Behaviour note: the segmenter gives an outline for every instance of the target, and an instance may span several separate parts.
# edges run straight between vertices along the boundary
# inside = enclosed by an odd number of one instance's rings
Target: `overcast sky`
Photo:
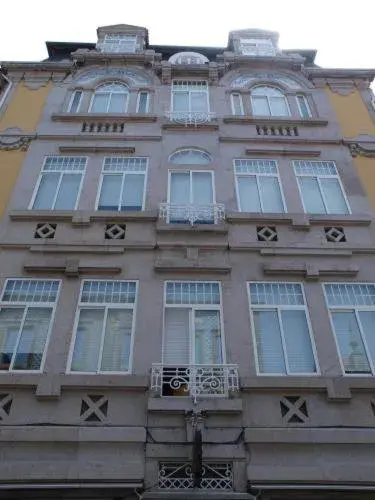
[[[281,49],[300,48],[318,49],[317,64],[326,67],[375,68],[375,0],[228,0],[179,0],[62,0],[1,0],[0,11],[1,24],[0,31],[0,61],[31,60],[40,60],[47,57],[45,41],[96,42],[96,27],[123,23],[148,27],[150,44],[225,46],[229,30],[249,28],[273,29],[280,33],[280,45]]]

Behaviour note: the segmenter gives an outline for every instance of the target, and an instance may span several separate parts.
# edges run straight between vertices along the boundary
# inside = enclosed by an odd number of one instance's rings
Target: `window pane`
[[[297,96],[297,100],[301,117],[303,118],[307,118],[311,117],[311,113],[306,99],[304,96]]]
[[[9,309],[0,309],[0,370],[8,370],[11,362],[14,349],[18,336],[24,311],[24,308],[9,308]]]
[[[71,371],[96,372],[98,368],[98,362],[102,333],[102,329],[104,317],[104,309],[82,309],[80,313],[77,329]]]
[[[371,373],[370,367],[367,358],[357,322],[354,312],[332,312],[332,319],[342,360],[346,373]]]
[[[51,318],[52,312],[52,308],[32,308],[30,307],[27,312],[21,335],[20,341],[18,346],[13,367],[14,370],[37,370],[40,368]]]
[[[90,111],[94,113],[103,113],[107,112],[107,107],[109,103],[110,94],[106,93],[99,93],[94,95]]]
[[[284,212],[284,210],[278,178],[274,177],[259,176],[259,184],[261,196],[263,207],[263,212],[269,212],[280,213]]]
[[[81,175],[73,174],[63,174],[62,180],[54,208],[57,209],[74,209],[76,204],[77,199],[80,186],[81,179]]]
[[[242,98],[240,94],[232,94],[232,102],[233,114],[236,115],[243,115],[242,100]]]
[[[316,372],[316,368],[310,338],[305,312],[301,310],[282,310],[281,315],[285,342],[289,368],[289,372],[294,373],[312,373]]]
[[[321,178],[321,184],[325,199],[327,205],[328,213],[337,214],[347,214],[348,212],[347,206],[338,179],[332,178]]]
[[[140,174],[139,175],[127,174],[125,177],[121,206],[121,210],[126,210],[137,211],[142,210],[143,201],[144,183],[145,176]]]
[[[201,205],[214,203],[213,202],[212,177],[212,174],[208,172],[192,172],[192,202],[196,204],[201,204]]]
[[[173,173],[170,178],[171,182],[170,191],[170,202],[178,204],[186,204],[190,203],[190,173]]]
[[[60,173],[49,173],[42,175],[38,190],[33,206],[34,209],[39,209],[41,210],[46,209],[48,210],[53,208],[53,203],[57,188],[60,177]]]
[[[101,366],[101,370],[106,371],[128,371],[129,367],[130,348],[132,325],[132,310],[108,309],[106,327]]]
[[[267,99],[266,97],[258,97],[252,96],[251,98],[252,106],[252,110],[254,115],[263,116],[270,116],[270,111]]]
[[[118,205],[120,196],[122,181],[122,175],[104,175],[102,184],[101,189],[99,202],[98,207],[99,210],[118,210]]]
[[[289,112],[287,104],[286,99],[285,97],[271,97],[270,99],[271,113],[273,116],[288,116]]]
[[[108,110],[109,113],[113,112],[114,113],[125,113],[126,109],[127,98],[127,94],[125,93],[112,93],[110,98]]]
[[[164,345],[164,351],[163,362],[177,367],[183,365],[188,364],[190,360],[189,322],[189,309],[187,308],[182,309],[166,308],[165,311],[165,322]]]
[[[141,92],[139,93],[138,106],[138,113],[145,114],[147,113],[148,101],[148,93],[146,92]]]
[[[78,112],[82,95],[82,91],[75,91],[73,96],[72,99],[70,107],[69,112],[74,113]]]
[[[300,177],[298,180],[302,194],[306,212],[313,214],[325,214],[326,210],[323,201],[320,191],[318,183],[316,178],[310,177]]]
[[[200,364],[222,364],[221,336],[220,321],[219,311],[195,311],[195,363]]]
[[[189,111],[189,97],[188,92],[174,92],[173,95],[173,110],[174,112],[181,111],[185,111],[185,112]]]
[[[281,336],[278,317],[276,310],[270,310],[266,311],[253,311],[255,333],[259,367],[260,372],[265,373],[286,373],[286,369],[285,364],[282,346]]]
[[[237,176],[238,185],[238,189],[240,204],[240,210],[244,212],[261,212],[260,199],[256,180],[256,176]]]
[[[200,112],[204,112],[208,111],[207,94],[206,92],[191,92],[191,111]]]
[[[359,316],[362,328],[363,333],[365,337],[369,352],[373,363],[375,362],[375,337],[374,333],[375,317],[375,311],[360,311]]]

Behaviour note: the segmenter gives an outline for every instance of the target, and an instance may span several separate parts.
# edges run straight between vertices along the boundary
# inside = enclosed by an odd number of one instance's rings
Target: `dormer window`
[[[273,44],[271,39],[261,39],[242,38],[240,41],[240,51],[242,55],[251,56],[274,56],[276,53],[275,48]]]
[[[195,52],[180,52],[173,55],[169,58],[169,63],[177,65],[198,65],[208,63],[209,61],[207,57],[199,53]]]
[[[121,53],[134,53],[136,49],[136,41],[137,39],[136,35],[114,34],[106,34],[100,48],[102,52]]]

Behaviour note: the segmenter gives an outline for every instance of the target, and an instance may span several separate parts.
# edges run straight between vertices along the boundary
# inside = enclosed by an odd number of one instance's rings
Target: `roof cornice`
[[[32,62],[17,61],[17,62],[8,61],[4,61],[0,63],[2,71],[31,71],[29,70],[38,71],[55,71],[65,72],[73,69],[74,65],[73,61],[62,61],[56,62],[52,61]]]
[[[367,80],[369,79],[372,81],[375,77],[375,69],[357,69],[335,68],[310,68],[306,67],[305,72],[306,76],[311,79],[315,78],[348,79],[363,79]]]

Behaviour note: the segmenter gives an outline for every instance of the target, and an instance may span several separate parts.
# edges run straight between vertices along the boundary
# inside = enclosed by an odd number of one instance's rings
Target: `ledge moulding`
[[[303,263],[300,264],[296,263],[291,263],[287,261],[278,261],[271,264],[263,264],[263,271],[265,275],[296,275],[304,277],[307,280],[319,280],[320,278],[341,276],[344,277],[355,277],[359,271],[359,267],[355,265],[322,265]]]
[[[122,267],[117,265],[109,266],[104,266],[100,264],[95,264],[85,265],[84,261],[81,263],[79,259],[73,258],[51,258],[49,259],[44,256],[42,258],[28,259],[24,262],[23,267],[26,272],[35,273],[62,273],[69,277],[78,277],[81,275],[112,275],[121,273]]]
[[[318,157],[321,155],[321,151],[317,150],[297,149],[280,148],[278,149],[274,148],[270,149],[262,149],[253,148],[249,149],[245,149],[245,154],[252,156],[279,156],[296,157],[300,158],[305,157]]]
[[[72,145],[70,146],[60,146],[59,149],[61,153],[81,153],[85,152],[90,153],[117,153],[122,155],[131,154],[135,154],[135,147],[110,146],[94,146],[86,145],[88,146],[83,145],[83,146]]]

